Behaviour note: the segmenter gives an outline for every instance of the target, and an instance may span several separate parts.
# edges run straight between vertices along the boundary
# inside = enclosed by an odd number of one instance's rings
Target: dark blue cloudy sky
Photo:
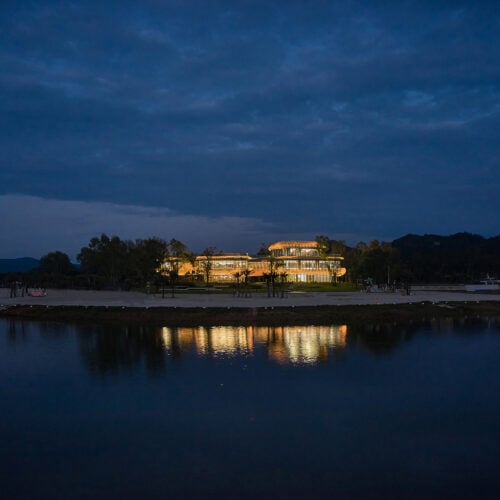
[[[0,6],[0,257],[39,256],[56,249],[73,255],[94,236],[104,232],[131,239],[153,236],[182,239],[195,251],[213,244],[223,250],[256,252],[261,242],[326,234],[350,243],[375,238],[389,240],[411,232],[448,234],[465,230],[489,236],[500,232],[500,4],[496,1],[225,1],[14,1]]]

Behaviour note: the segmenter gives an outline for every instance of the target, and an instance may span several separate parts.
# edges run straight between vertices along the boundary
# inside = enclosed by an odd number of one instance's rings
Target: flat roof
[[[281,249],[286,248],[312,248],[317,249],[317,241],[279,241],[274,243],[269,246],[269,250]]]

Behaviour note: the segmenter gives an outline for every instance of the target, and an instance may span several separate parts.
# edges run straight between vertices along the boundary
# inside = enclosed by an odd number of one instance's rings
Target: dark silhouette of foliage
[[[345,264],[347,268],[351,282],[368,281],[374,284],[385,284],[389,285],[401,278],[400,273],[400,266],[399,255],[396,249],[390,243],[373,240],[368,245],[362,242],[358,244],[355,248],[346,247],[345,254]]]
[[[100,238],[96,237],[92,238],[88,246],[81,249],[76,259],[81,263],[81,271],[88,277],[90,286],[94,288],[111,288],[115,289],[121,287],[127,280],[131,273],[129,265],[129,245],[117,236],[109,238],[106,234],[102,234]]]
[[[268,253],[268,245],[264,242],[262,242],[260,247],[256,255],[259,257],[267,257]]]
[[[200,261],[200,265],[207,287],[209,284],[213,265],[212,258],[216,252],[216,247],[211,246],[204,249],[202,254],[205,258]]]
[[[45,288],[63,288],[72,287],[77,284],[78,269],[72,264],[68,255],[60,251],[55,251],[47,254],[40,259],[39,267],[28,274],[25,279],[25,283],[30,286],[41,286]]]
[[[315,239],[317,246],[318,256],[323,259],[326,259],[327,256],[330,252],[331,244],[331,240],[326,236],[322,235],[318,235]]]
[[[159,238],[155,237],[133,241],[122,241],[117,235],[110,238],[104,234],[99,238],[93,237],[87,247],[82,248],[77,258],[81,265],[81,271],[86,278],[88,286],[94,288],[121,288],[142,287],[149,284],[155,286],[159,284],[161,277],[159,270],[161,265],[170,254],[169,247],[173,241],[176,253],[181,246],[187,252],[187,248],[180,242],[173,240],[169,243]]]
[[[439,282],[462,283],[473,282],[482,279],[487,275],[500,276],[500,236],[485,238],[479,235],[464,232],[448,236],[428,235],[419,236],[410,234],[398,239],[393,242],[393,246],[399,251],[404,272],[415,282]]]
[[[179,270],[181,265],[185,262],[194,262],[194,255],[183,243],[175,239],[171,239],[169,243],[164,261],[166,264],[166,271],[165,273],[168,279],[171,289],[171,297],[175,297],[175,287],[179,277]],[[163,290],[163,296],[164,294],[164,288]]]
[[[131,286],[138,287],[148,283],[152,284],[158,280],[158,271],[160,266],[168,255],[168,243],[162,239],[156,237],[152,237],[144,240],[139,239],[134,242],[128,242],[128,254],[129,252],[128,265],[130,272]]]
[[[319,256],[342,255],[347,272],[346,280],[357,283],[369,280],[374,283],[391,285],[395,282],[430,283],[460,283],[477,282],[488,276],[500,278],[500,235],[489,238],[464,232],[448,236],[409,234],[390,243],[374,240],[369,243],[360,242],[354,247],[349,247],[342,241],[332,240],[322,235],[317,237]],[[0,281],[5,286],[14,281],[20,281],[25,285],[33,286],[56,287],[84,286],[94,288],[117,288],[144,287],[147,283],[158,285],[165,282],[165,276],[158,272],[162,263],[171,262],[167,276],[174,291],[180,264],[186,261],[194,263],[195,257],[182,242],[172,239],[168,242],[156,237],[133,241],[123,241],[117,236],[109,237],[103,234],[91,239],[87,247],[83,247],[77,257],[80,264],[80,269],[73,265],[67,255],[59,251],[51,252],[41,258],[39,267],[33,271],[22,273],[1,273]],[[275,296],[280,263],[270,255],[267,246],[263,243],[257,255],[268,263],[268,271],[263,275],[267,283],[269,295]],[[209,284],[213,265],[212,258],[216,253],[216,247],[207,247],[202,254],[206,258],[199,263],[205,282]],[[244,283],[247,294],[248,276],[240,273],[240,284]]]
[[[331,240],[329,237],[322,235],[318,235],[315,239],[317,246],[318,255],[320,258],[325,260],[325,264],[330,276],[331,283],[335,285],[338,281],[338,266],[334,262],[326,260],[330,256],[338,255],[343,256],[346,250],[346,246],[344,241]]]
[[[40,259],[39,270],[44,273],[50,274],[54,274],[67,275],[74,274],[75,268],[72,264],[67,254],[59,251],[55,251],[47,254]]]

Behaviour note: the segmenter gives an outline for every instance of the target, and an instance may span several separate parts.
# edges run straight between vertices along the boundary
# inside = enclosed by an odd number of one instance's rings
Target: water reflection
[[[0,387],[2,410],[0,430],[2,479],[2,498],[78,498],[82,497],[199,498],[206,496],[217,498],[327,498],[333,496],[344,498],[498,498],[498,437],[500,433],[500,320],[469,318],[460,321],[433,319],[396,324],[258,327],[134,328],[0,320]]]
[[[7,329],[8,333],[8,338],[11,343],[18,341],[27,340],[27,323],[23,321],[8,320],[8,325]]]
[[[426,332],[442,335],[451,334],[460,335],[487,330],[500,331],[500,318],[463,318],[459,319],[437,318],[398,324],[367,324],[355,327],[344,325],[265,326],[173,327],[116,327],[89,325],[71,325],[49,322],[3,321],[9,343],[27,343],[35,333],[54,343],[75,332],[81,358],[92,373],[104,376],[143,369],[151,375],[163,373],[172,364],[193,353],[200,357],[223,358],[264,355],[274,363],[296,366],[319,364],[344,356],[348,349],[361,349],[377,356],[384,356]]]
[[[73,330],[73,326],[68,324],[52,322],[45,322],[43,321],[37,322],[29,320],[9,319],[1,321],[7,325],[8,339],[14,343],[20,341],[28,341],[34,334],[37,335],[39,334],[43,337],[49,339],[55,339],[64,337]]]
[[[87,365],[95,372],[102,374],[113,374],[142,367],[151,373],[158,373],[164,370],[169,362],[174,362],[193,350],[199,357],[226,358],[240,356],[253,356],[256,350],[266,353],[271,360],[281,364],[313,364],[327,360],[331,352],[345,349],[348,329],[347,325],[333,326],[325,326],[256,327],[250,326],[190,327],[132,328],[102,328],[77,326],[81,355]]]
[[[151,374],[158,374],[163,372],[166,366],[166,360],[161,337],[155,332],[147,328],[76,326],[77,330],[81,355],[86,364],[95,372],[102,374],[117,374],[122,371],[127,372],[143,367]]]
[[[318,362],[327,360],[330,352],[334,352],[345,348],[348,328],[346,324],[338,326],[302,326],[270,328],[260,328],[258,334],[265,338],[268,346],[269,357],[274,360],[282,364],[290,363],[297,364],[313,364]]]
[[[194,348],[199,355],[225,357],[239,355],[248,355],[253,353],[256,345],[266,346],[270,358],[280,363],[286,363],[311,364],[328,358],[329,350],[340,349],[346,347],[347,325],[333,326],[325,326],[249,327],[234,327],[228,326],[212,327],[178,328],[162,327],[161,332],[164,348],[170,351]]]
[[[187,327],[181,328],[162,327],[161,332],[164,347],[169,351],[172,351],[179,346],[181,350],[187,350],[194,347],[199,355],[225,356],[244,355],[254,352],[254,341],[251,327],[234,327],[230,326],[212,327],[200,327],[192,328]]]

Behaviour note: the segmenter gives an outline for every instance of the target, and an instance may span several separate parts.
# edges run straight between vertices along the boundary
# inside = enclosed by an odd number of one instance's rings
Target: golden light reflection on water
[[[276,327],[240,327],[228,326],[210,327],[176,328],[163,327],[161,334],[164,347],[168,350],[178,349],[183,350],[195,348],[199,355],[214,356],[225,356],[248,355],[253,353],[257,344],[266,348],[270,358],[279,363],[312,364],[328,359],[331,351],[340,350],[346,346],[347,332],[347,325],[336,326],[298,326]]]

